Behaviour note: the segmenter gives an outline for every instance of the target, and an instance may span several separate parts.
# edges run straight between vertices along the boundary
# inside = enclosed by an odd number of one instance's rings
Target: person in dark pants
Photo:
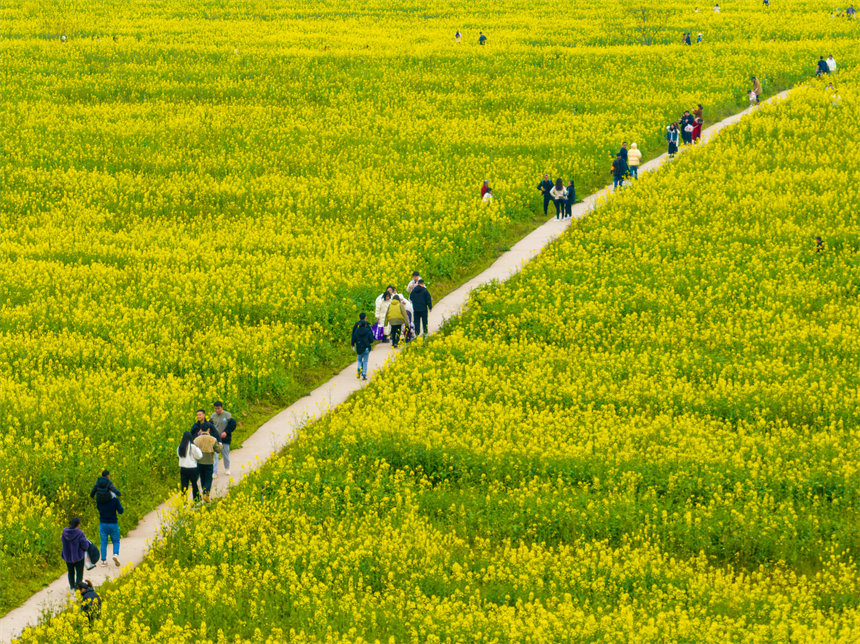
[[[550,179],[549,174],[544,174],[542,181],[538,184],[537,189],[543,193],[543,212],[546,217],[548,214],[548,206],[552,199],[550,192],[553,187],[553,183]]]
[[[198,466],[198,460],[202,458],[203,454],[199,447],[194,444],[191,432],[185,432],[177,451],[179,462],[181,491],[187,500],[187,491],[189,484],[192,488],[192,492],[194,501],[198,501],[200,494],[198,488],[199,473]]]
[[[816,75],[820,77],[823,74],[829,74],[830,72],[829,66],[828,66],[826,61],[822,55],[817,64],[817,70]]]
[[[212,433],[208,427],[203,427],[199,434],[194,440],[194,444],[199,448],[202,453],[202,457],[198,460],[198,468],[203,496],[205,502],[209,501],[214,471],[214,463],[215,455],[221,451],[221,444]],[[198,418],[206,413],[202,410],[198,410]],[[207,426],[212,424],[207,422]]]
[[[86,615],[89,623],[92,624],[94,620],[100,617],[101,600],[90,581],[86,580],[77,583],[76,587],[80,594],[80,603],[82,612]]]
[[[410,295],[410,300],[412,304],[414,313],[414,323],[416,336],[421,335],[423,326],[423,330],[425,335],[429,332],[428,325],[428,313],[432,308],[432,299],[431,295],[425,286],[423,279],[419,279],[418,284],[412,291]]]
[[[572,217],[572,209],[576,201],[576,195],[575,191],[574,180],[570,179],[567,189],[566,208],[565,215],[567,218]]]
[[[613,189],[617,189],[623,185],[624,176],[627,172],[627,164],[621,154],[618,154],[612,164],[612,173],[614,178]]]
[[[391,326],[392,347],[396,348],[399,346],[399,342],[402,326],[408,323],[408,315],[399,295],[395,294],[392,299],[386,315],[385,324]]]
[[[557,178],[555,184],[551,190],[550,193],[553,199],[556,211],[556,219],[562,219],[565,215],[567,193],[561,178]]]
[[[628,159],[628,153],[627,142],[625,141],[623,142],[622,143],[620,151],[619,149],[618,155],[622,156],[626,162]]]
[[[62,544],[62,558],[67,564],[68,579],[70,590],[75,591],[78,583],[82,581],[85,564],[85,558],[91,545],[80,528],[80,517],[75,517],[70,520],[69,526],[63,529],[61,540]],[[96,566],[95,561],[86,567],[90,569]]]
[[[359,320],[353,328],[351,339],[351,346],[355,349],[357,356],[357,377],[362,380],[367,380],[367,374],[369,354],[373,343],[373,336],[369,325],[366,320],[366,313],[361,312],[359,316]]]

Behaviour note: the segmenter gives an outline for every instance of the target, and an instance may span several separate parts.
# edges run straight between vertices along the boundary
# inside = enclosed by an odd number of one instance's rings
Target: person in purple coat
[[[85,563],[85,558],[91,545],[80,528],[80,520],[77,516],[70,520],[69,527],[63,529],[61,540],[62,544],[62,558],[67,564],[69,586],[72,591],[76,590],[78,583],[83,581],[83,575]],[[89,568],[94,567],[96,563],[92,563]]]

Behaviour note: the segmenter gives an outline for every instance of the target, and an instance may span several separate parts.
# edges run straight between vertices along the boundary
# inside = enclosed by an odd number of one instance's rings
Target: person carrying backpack
[[[351,343],[357,354],[357,377],[363,380],[367,380],[368,359],[373,340],[373,336],[369,325],[366,320],[366,313],[361,312],[359,316],[359,320],[353,328],[351,340]]]
[[[114,485],[110,478],[110,474],[109,470],[105,469],[97,480],[90,493],[90,498],[96,498],[97,503],[105,502],[111,498],[121,496],[120,492]]]
[[[80,603],[82,612],[85,614],[90,624],[96,619],[100,617],[101,601],[100,597],[96,592],[90,580],[77,582],[76,587],[80,594]]]
[[[69,587],[74,593],[77,583],[82,581],[86,555],[88,554],[91,544],[80,528],[80,517],[75,517],[70,520],[68,527],[64,528],[61,536],[62,550],[61,556],[67,565]],[[94,561],[87,565],[88,570],[96,566]]]

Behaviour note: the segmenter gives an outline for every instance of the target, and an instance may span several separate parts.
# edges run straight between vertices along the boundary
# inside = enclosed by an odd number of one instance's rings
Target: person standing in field
[[[417,271],[413,271],[412,278],[408,284],[407,283],[406,292],[407,294],[411,294],[412,290],[417,286],[420,280],[420,273]]]
[[[823,56],[821,56],[817,64],[817,70],[816,75],[820,77],[823,74],[829,74],[830,70],[828,65]]]
[[[668,145],[668,153],[670,157],[674,157],[678,150],[678,130],[676,124],[673,123],[667,126],[666,138]]]
[[[627,172],[627,164],[621,154],[618,154],[612,164],[612,173],[614,178],[613,187],[614,190],[623,186],[624,177]]]
[[[550,190],[550,194],[553,200],[556,210],[556,220],[560,219],[564,217],[564,211],[566,207],[566,202],[567,192],[564,186],[561,178],[557,178],[554,187]]]
[[[185,432],[177,449],[178,463],[180,471],[180,484],[184,499],[187,499],[187,492],[189,485],[191,486],[193,499],[196,503],[200,496],[198,488],[199,475],[198,462],[203,456],[202,451],[194,444],[191,432]]]
[[[220,401],[215,401],[213,405],[213,412],[210,417],[210,421],[215,429],[214,435],[222,445],[221,450],[221,454],[224,464],[224,472],[226,476],[231,476],[230,449],[232,434],[236,428],[236,422],[231,413],[223,409],[223,403]]]
[[[100,536],[100,560],[103,567],[107,567],[107,550],[108,540],[111,540],[113,553],[112,559],[117,568],[121,565],[119,557],[120,543],[120,534],[117,514],[123,514],[124,510],[118,497],[114,496],[110,492],[106,494],[102,493],[96,495],[97,508],[100,520],[99,526]]]
[[[703,41],[703,36],[702,32],[699,32],[697,36],[697,41],[696,39],[697,44],[701,44]]]
[[[571,178],[567,187],[566,207],[565,214],[566,217],[572,217],[572,209],[576,201],[576,196],[574,184],[574,180]]]
[[[548,214],[548,206],[552,199],[550,192],[553,188],[553,184],[548,174],[543,174],[543,180],[538,184],[537,189],[543,193],[543,212],[546,217]]]
[[[82,581],[85,563],[85,558],[91,545],[80,528],[80,517],[75,517],[70,520],[68,527],[63,529],[61,538],[62,548],[61,558],[67,563],[68,582],[70,589],[74,592],[78,583]],[[95,566],[95,562],[86,567],[90,569]]]
[[[408,318],[406,310],[402,303],[399,295],[395,294],[392,299],[387,312],[385,320],[385,324],[391,326],[391,332],[392,346],[398,349],[402,326],[408,323]]]
[[[479,45],[484,46],[487,40],[487,37],[482,33],[484,32],[479,32]]]
[[[215,426],[211,422],[206,420],[205,411],[203,410],[198,410],[197,415],[197,421],[191,428],[192,435],[195,439],[199,436],[204,425],[208,427],[211,435],[217,439],[218,435]],[[213,476],[217,474],[218,455],[216,451],[213,463]]]
[[[492,194],[492,190],[489,184],[489,180],[484,179],[481,189],[481,198],[484,199],[485,195],[488,193]]]
[[[627,156],[629,171],[631,177],[638,179],[638,170],[641,160],[642,155],[638,148],[637,143],[633,142]]]
[[[455,39],[457,43],[460,43],[461,41],[461,33],[458,29],[455,34]]]
[[[830,73],[835,73],[837,69],[837,64],[832,54],[827,58],[826,62]]]
[[[213,481],[214,465],[214,456],[222,450],[221,445],[209,429],[212,427],[211,423],[206,423],[194,440],[194,444],[199,448],[202,453],[202,457],[198,460],[198,468],[203,496],[204,501],[208,503],[210,499],[210,493]],[[205,414],[204,410],[199,410],[198,414]]]
[[[353,328],[351,341],[357,355],[357,377],[363,380],[367,380],[367,373],[369,356],[371,349],[373,338],[369,325],[366,320],[366,314],[362,311],[359,316],[359,320]]]
[[[412,304],[414,313],[414,320],[416,336],[422,334],[422,324],[424,336],[429,332],[428,325],[428,314],[432,307],[432,297],[426,287],[423,279],[419,279],[418,285],[415,287],[410,295],[410,300]]]
[[[762,87],[760,82],[757,77],[753,76],[751,79],[753,86],[752,90],[755,94],[756,99],[755,102],[758,103],[760,99],[760,96],[762,92]]]

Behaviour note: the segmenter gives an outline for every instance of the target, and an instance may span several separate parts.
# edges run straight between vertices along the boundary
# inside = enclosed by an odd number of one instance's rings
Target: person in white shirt
[[[567,190],[563,185],[562,178],[557,178],[555,185],[551,188],[550,193],[556,208],[556,219],[560,219],[564,217],[564,211],[566,204]]]
[[[419,272],[415,271],[412,274],[412,279],[408,284],[406,288],[406,292],[411,295],[411,293],[414,288],[418,283],[421,278]]]
[[[181,490],[187,499],[187,488],[191,484],[193,497],[194,501],[198,501],[200,497],[200,492],[198,488],[199,473],[197,461],[203,457],[202,451],[198,446],[194,444],[191,432],[185,432],[178,448],[177,449],[178,463],[180,471],[180,476]]]
[[[714,12],[716,13],[720,13],[720,8],[719,4],[715,4],[714,8]]]
[[[828,67],[830,71],[830,73],[835,73],[837,68],[837,64],[833,56],[831,55],[827,58],[826,62]]]
[[[388,341],[387,337],[390,333],[390,326],[385,326],[385,321],[390,303],[391,297],[395,290],[393,286],[389,285],[385,291],[381,295],[376,298],[375,305],[375,321],[376,325],[384,327],[382,343],[387,343]]]

